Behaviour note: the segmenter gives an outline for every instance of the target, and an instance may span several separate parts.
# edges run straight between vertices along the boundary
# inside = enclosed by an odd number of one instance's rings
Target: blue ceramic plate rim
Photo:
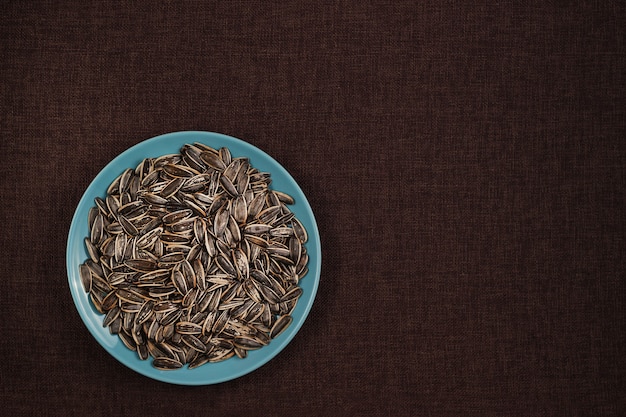
[[[284,167],[263,151],[244,141],[224,134],[202,131],[182,131],[160,135],[136,144],[119,155],[103,168],[90,184],[81,198],[73,216],[67,239],[66,264],[70,291],[79,315],[94,338],[107,352],[120,362],[138,373],[158,381],[181,385],[204,385],[215,384],[238,378],[255,370],[267,363],[282,351],[300,330],[312,307],[318,288],[321,271],[321,246],[319,233],[313,212],[307,199],[297,183]],[[151,366],[150,360],[141,361],[136,353],[126,348],[116,335],[112,335],[102,325],[102,315],[95,310],[81,285],[78,266],[88,258],[83,239],[88,235],[87,214],[97,196],[104,197],[109,184],[126,168],[135,168],[143,158],[159,156],[178,152],[184,143],[200,142],[216,148],[227,146],[234,157],[248,157],[253,167],[271,174],[272,181],[271,188],[289,193],[297,201],[290,208],[307,229],[309,239],[305,246],[309,255],[309,273],[299,282],[304,291],[293,313],[293,322],[281,335],[259,350],[251,351],[245,360],[234,357],[222,362],[209,364],[190,370],[186,367],[173,371],[160,371]]]

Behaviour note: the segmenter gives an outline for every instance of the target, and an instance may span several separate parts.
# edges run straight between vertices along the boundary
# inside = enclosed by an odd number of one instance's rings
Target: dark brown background
[[[569,416],[624,415],[626,319],[624,304],[626,147],[624,37],[624,2],[463,2],[394,0],[379,2],[269,2],[265,1],[191,2],[90,2],[3,1],[1,40],[0,182],[2,226],[0,297],[2,408],[14,415],[222,415],[226,416],[279,415]],[[307,195],[317,217],[323,245],[323,268],[318,296],[304,328],[278,357],[250,375],[217,386],[183,387],[156,382],[131,371],[107,354],[91,337],[71,301],[65,269],[65,244],[71,217],[81,195],[99,170],[120,152],[152,136],[179,130],[210,130],[237,136],[268,152],[291,172]]]

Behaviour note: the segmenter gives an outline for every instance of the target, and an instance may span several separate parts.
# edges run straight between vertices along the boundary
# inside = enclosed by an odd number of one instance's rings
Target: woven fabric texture
[[[464,2],[430,1],[205,1],[75,2],[69,1],[5,1],[0,24],[0,212],[2,216],[0,300],[0,402],[10,415],[67,416],[159,415],[292,416],[617,416],[626,414],[625,208],[626,192],[624,3],[613,1]],[[302,330],[279,356],[251,374],[219,385],[187,387],[155,382],[119,364],[89,334],[74,306],[67,283],[65,247],[72,214],[89,183],[110,160],[133,145],[154,136],[180,130],[216,131],[240,138],[269,153],[293,175],[309,199],[320,228],[323,256],[319,293]]]

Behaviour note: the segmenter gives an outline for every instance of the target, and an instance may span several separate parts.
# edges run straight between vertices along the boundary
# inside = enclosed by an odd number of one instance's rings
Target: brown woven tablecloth
[[[0,29],[0,188],[2,221],[0,295],[0,400],[4,415],[97,416],[338,416],[617,416],[626,414],[625,238],[626,144],[624,37],[625,5],[619,1],[456,2],[432,1],[333,2],[203,1],[74,2],[50,1],[4,1]],[[116,155],[147,138],[181,129],[215,131],[242,138],[273,156],[294,176],[308,197],[318,221],[324,252],[318,297],[301,331],[279,356],[255,372],[224,384],[196,387],[177,386],[151,380],[121,365],[90,336],[71,299],[65,265],[65,244],[73,211],[90,181]]]

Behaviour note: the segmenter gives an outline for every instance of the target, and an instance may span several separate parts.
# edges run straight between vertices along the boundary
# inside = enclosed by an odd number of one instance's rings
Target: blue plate
[[[75,212],[68,235],[66,262],[70,290],[78,312],[88,329],[103,348],[124,365],[145,376],[164,382],[183,385],[205,385],[219,383],[240,377],[257,369],[279,354],[294,337],[302,326],[313,304],[319,283],[321,268],[321,247],[318,229],[312,210],[304,194],[292,176],[277,162],[264,152],[244,141],[218,133],[195,131],[186,131],[166,134],[144,141],[123,152],[105,167],[91,183],[82,197]],[[151,359],[144,361],[140,360],[136,353],[125,347],[117,335],[112,335],[102,326],[103,317],[92,305],[81,284],[78,266],[88,258],[83,239],[89,235],[88,212],[97,196],[105,198],[107,189],[111,182],[127,168],[134,168],[145,158],[178,153],[184,143],[202,142],[214,148],[228,147],[234,157],[248,157],[253,167],[271,174],[272,181],[271,188],[288,193],[296,200],[290,208],[308,231],[309,239],[305,246],[309,255],[309,272],[300,282],[303,292],[292,314],[293,322],[287,329],[267,346],[250,352],[245,360],[235,357],[222,362],[207,364],[191,370],[184,368],[172,371],[160,371],[151,366]]]

